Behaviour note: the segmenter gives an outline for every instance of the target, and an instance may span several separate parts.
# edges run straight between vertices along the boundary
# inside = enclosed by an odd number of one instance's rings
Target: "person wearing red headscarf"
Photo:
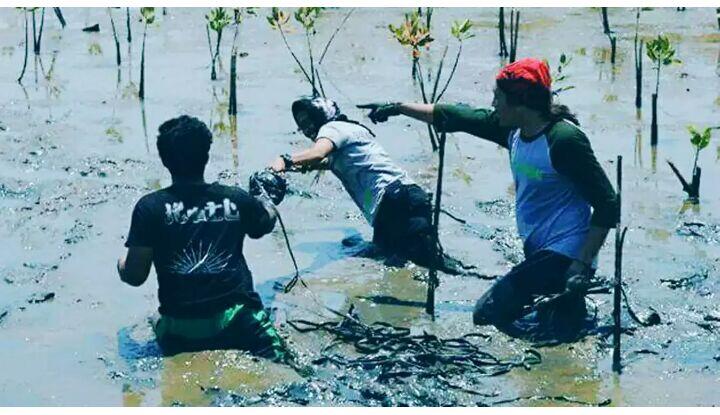
[[[617,222],[617,196],[604,171],[595,158],[590,142],[579,126],[578,120],[567,107],[553,102],[552,81],[547,63],[537,59],[525,58],[503,67],[496,76],[492,109],[475,108],[462,104],[428,104],[406,103],[368,104],[357,106],[370,111],[368,117],[374,122],[385,122],[390,116],[404,115],[432,124],[440,132],[463,132],[488,140],[509,150],[511,170],[515,185],[517,227],[523,243],[525,259],[499,280],[477,301],[473,315],[474,323],[480,325],[492,324],[512,334],[517,320],[523,317],[538,296],[564,293],[563,300],[555,303],[561,312],[549,312],[544,315],[562,329],[583,324],[586,311],[584,295],[597,263],[596,259],[609,231]]]

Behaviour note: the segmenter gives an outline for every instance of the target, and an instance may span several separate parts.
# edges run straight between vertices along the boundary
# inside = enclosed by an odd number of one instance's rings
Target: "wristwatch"
[[[286,153],[280,156],[284,162],[284,166],[285,170],[287,170],[292,169],[292,168],[294,165],[291,155],[290,155]]]

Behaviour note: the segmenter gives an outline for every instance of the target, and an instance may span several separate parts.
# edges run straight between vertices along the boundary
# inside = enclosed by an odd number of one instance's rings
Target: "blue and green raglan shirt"
[[[497,117],[492,110],[475,108],[461,104],[454,105],[436,104],[434,111],[434,125],[439,131],[468,133],[491,141],[509,150],[511,168],[516,190],[516,217],[519,234],[523,241],[526,257],[541,250],[548,250],[579,260],[580,253],[590,226],[613,228],[617,221],[617,199],[616,194],[605,173],[597,161],[588,138],[577,126],[565,120],[554,122],[534,137],[521,137],[519,129],[510,129],[499,126]]]

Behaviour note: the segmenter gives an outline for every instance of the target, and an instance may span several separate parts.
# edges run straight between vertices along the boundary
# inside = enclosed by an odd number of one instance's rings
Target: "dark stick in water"
[[[617,156],[617,218],[615,238],[615,273],[613,295],[613,361],[612,368],[614,372],[621,373],[622,368],[621,363],[621,340],[620,338],[622,329],[620,315],[621,311],[622,289],[622,251],[627,228],[622,229],[621,212],[622,178],[622,156]]]
[[[637,110],[640,110],[642,106],[642,61],[643,41],[639,37],[639,21],[641,8],[638,6],[636,14],[636,24],[634,42],[635,67],[636,81],[636,92],[635,105]]]
[[[499,56],[504,58],[508,57],[508,53],[506,41],[505,31],[505,27],[504,8],[500,6],[499,11],[499,20],[498,24],[499,34]]]
[[[144,74],[145,62],[145,47],[147,28],[147,24],[146,22],[143,34],[143,39],[141,53],[140,77],[139,94],[140,101],[144,100],[145,94],[145,78]]]
[[[28,49],[29,49],[28,40],[28,34],[29,30],[28,25],[28,13],[26,9],[24,10],[25,22],[25,49],[23,65],[21,72],[21,73],[18,79],[18,83],[21,83],[25,73],[27,65]]]
[[[605,34],[607,34],[611,33],[611,30],[609,24],[608,18],[607,7],[603,7],[601,8],[602,16],[603,30]]]
[[[61,9],[58,7],[54,7],[53,9],[56,16],[60,22],[62,28],[65,28],[66,24],[66,22],[63,16]]]
[[[110,18],[112,31],[116,49],[116,62],[117,66],[121,66],[121,61],[120,46],[116,28],[112,14],[112,9],[108,7],[108,13]]]
[[[126,7],[126,17],[127,37],[127,42],[130,43],[132,42],[131,28],[129,7]]]
[[[430,262],[428,283],[426,307],[426,313],[430,315],[434,321],[435,305],[435,290],[439,283],[437,275],[437,270],[442,260],[442,254],[439,248],[439,222],[441,209],[444,162],[446,138],[446,133],[444,130],[439,134],[438,153],[439,160],[435,199],[435,205],[433,211],[432,231],[431,240],[432,257]]]

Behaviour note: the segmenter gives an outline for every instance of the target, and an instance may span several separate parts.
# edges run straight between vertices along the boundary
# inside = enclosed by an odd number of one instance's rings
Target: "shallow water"
[[[0,405],[88,405],[331,404],[339,405],[422,404],[486,404],[527,395],[570,396],[589,403],[612,399],[612,405],[716,405],[720,373],[717,315],[720,194],[712,189],[720,169],[718,132],[699,158],[703,171],[700,206],[683,209],[684,193],[664,161],[669,158],[685,173],[690,170],[693,157],[685,125],[720,125],[720,39],[713,9],[657,9],[642,12],[641,35],[649,38],[662,31],[673,38],[682,65],[663,68],[660,89],[660,143],[655,155],[649,146],[650,94],[655,79],[645,59],[644,112],[636,119],[632,46],[635,14],[633,9],[610,9],[610,25],[619,34],[616,68],[608,63],[608,44],[597,9],[522,9],[518,54],[547,58],[554,67],[563,52],[572,57],[566,83],[577,88],[561,93],[560,100],[576,111],[603,167],[614,183],[616,155],[624,156],[624,222],[630,227],[625,248],[624,276],[633,306],[638,310],[657,309],[664,323],[623,337],[625,369],[620,377],[610,372],[610,350],[604,340],[592,336],[576,344],[540,349],[543,363],[496,377],[458,380],[489,396],[480,397],[439,387],[432,379],[406,379],[385,390],[366,373],[321,367],[312,379],[303,379],[290,369],[236,352],[207,352],[157,358],[147,322],[157,308],[154,279],[138,290],[120,283],[114,270],[129,224],[132,205],[142,194],[170,183],[153,146],[158,124],[180,113],[192,113],[211,125],[216,133],[207,178],[245,185],[248,176],[282,152],[309,144],[295,129],[288,107],[292,99],[309,91],[278,36],[265,22],[266,8],[242,24],[238,65],[238,141],[233,145],[226,113],[230,35],[226,33],[219,81],[211,82],[202,9],[172,9],[147,31],[145,133],[142,108],[135,96],[139,75],[141,25],[133,20],[133,43],[129,60],[123,12],[114,10],[124,60],[118,73],[106,9],[64,9],[69,26],[62,30],[52,14],[48,12],[40,59],[30,58],[22,87],[15,81],[23,64],[23,17],[16,9],[0,8],[0,209],[0,351]],[[289,319],[336,320],[317,303],[345,311],[352,302],[365,322],[382,321],[451,338],[477,331],[470,322],[471,305],[492,282],[444,275],[437,296],[437,318],[433,322],[412,301],[425,301],[421,269],[387,269],[372,260],[354,257],[339,241],[357,233],[370,240],[371,231],[337,180],[326,174],[312,187],[312,176],[291,176],[293,189],[309,192],[288,197],[280,207],[300,266],[313,294],[298,285],[289,295],[275,291],[274,284],[290,280],[292,267],[280,233],[246,244],[246,257],[266,306],[273,308],[280,329],[309,362],[332,339],[320,333],[299,334],[283,323]],[[449,136],[444,206],[470,223],[466,227],[442,216],[441,237],[446,250],[492,275],[501,274],[520,258],[511,211],[512,187],[505,150],[462,133]],[[377,100],[418,100],[410,80],[410,54],[391,39],[386,26],[402,20],[402,9],[358,9],[340,32],[323,66],[324,87],[354,119],[363,119],[353,104]],[[496,8],[482,9],[437,9],[432,17],[436,40],[428,53],[437,61],[453,19],[470,18],[477,22],[476,36],[465,43],[461,64],[444,100],[490,105],[493,75],[502,63],[497,56]],[[426,188],[434,187],[436,169],[424,126],[404,118],[372,127],[391,156]],[[485,346],[496,355],[511,359],[532,345],[483,327],[480,331],[492,336]],[[333,8],[319,24],[318,49],[346,13]],[[613,275],[613,234],[600,259],[600,275]],[[611,296],[596,295],[601,322],[610,321]],[[288,35],[292,45],[302,51],[303,38],[298,30]],[[383,296],[406,301],[401,306],[370,301]],[[688,232],[684,222],[703,222],[702,231]],[[510,405],[543,405],[563,403],[521,400]],[[80,28],[100,22],[100,33],[83,33]],[[678,287],[660,280],[689,278]]]

